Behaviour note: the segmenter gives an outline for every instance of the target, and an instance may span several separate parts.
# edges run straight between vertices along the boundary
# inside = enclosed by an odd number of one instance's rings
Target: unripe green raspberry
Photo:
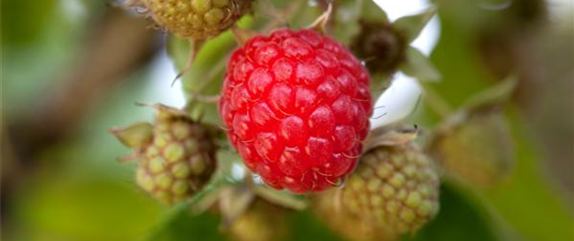
[[[377,147],[364,155],[358,168],[355,173],[348,181],[342,193],[342,205],[350,212],[358,216],[372,221],[377,224],[389,234],[399,234],[416,231],[435,216],[439,207],[438,201],[439,185],[439,180],[437,172],[430,159],[425,156],[414,144],[408,144],[394,147]]]
[[[249,10],[252,0],[139,0],[150,12],[153,19],[161,26],[181,37],[197,39],[207,39],[216,36],[221,32],[227,29],[235,23],[243,14]]]
[[[231,240],[242,241],[278,241],[285,240],[287,236],[288,230],[287,224],[285,219],[286,209],[258,198],[251,204],[249,208],[234,221],[229,228],[229,233]]]
[[[364,154],[356,171],[349,179],[338,195],[331,198],[339,207],[336,211],[338,216],[348,220],[353,220],[355,230],[341,231],[352,240],[394,240],[402,234],[415,232],[434,217],[437,213],[439,208],[439,178],[434,165],[413,143],[396,146],[380,146]],[[340,226],[335,223],[330,226]]]
[[[479,187],[490,187],[498,183],[507,177],[511,172],[515,162],[514,151],[510,134],[503,115],[497,111],[479,111],[468,114],[454,116],[439,128],[430,145],[430,152],[441,164],[444,169],[446,174],[460,180]]]
[[[137,185],[158,200],[167,204],[173,204],[190,196],[202,187],[210,178],[215,169],[215,154],[216,148],[211,138],[211,134],[205,127],[189,118],[186,114],[174,109],[165,106],[157,105],[158,112],[156,118],[156,122],[152,127],[150,123],[151,137],[147,143],[142,143],[137,146],[130,146],[136,149],[135,153],[139,161],[136,173],[136,179]],[[128,135],[120,136],[120,133],[130,133],[135,137],[143,139],[141,134],[136,136],[133,130],[135,126],[114,132],[121,140],[130,139]],[[143,129],[140,122],[138,129]]]
[[[316,196],[314,210],[318,218],[322,220],[329,228],[342,237],[350,241],[391,241],[395,239],[395,237],[385,233],[380,229],[376,227],[373,223],[352,214],[342,208],[340,204],[340,190],[330,189]]]

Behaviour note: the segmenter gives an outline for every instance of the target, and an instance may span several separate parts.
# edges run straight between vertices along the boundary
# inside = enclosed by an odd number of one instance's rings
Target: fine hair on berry
[[[227,66],[222,95],[219,104],[220,113],[226,126],[229,140],[243,158],[247,167],[261,177],[265,183],[277,189],[287,189],[296,193],[317,192],[339,184],[355,167],[363,148],[362,143],[369,132],[369,118],[372,112],[372,99],[369,90],[370,78],[367,71],[350,51],[337,41],[310,29],[299,30],[281,29],[273,32],[268,36],[255,36],[233,52]]]

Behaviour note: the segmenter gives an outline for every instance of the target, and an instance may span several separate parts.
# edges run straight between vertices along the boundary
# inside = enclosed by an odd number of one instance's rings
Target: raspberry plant
[[[396,240],[405,234],[414,235],[439,213],[440,164],[444,164],[445,170],[456,170],[455,165],[465,165],[463,159],[477,163],[481,151],[459,148],[460,137],[442,128],[428,130],[434,137],[414,139],[416,132],[406,132],[401,127],[407,120],[371,129],[373,109],[386,106],[373,106],[373,98],[397,71],[417,80],[416,86],[426,89],[426,81],[436,81],[442,77],[423,53],[410,45],[437,10],[431,8],[419,14],[400,18],[393,22],[370,0],[352,1],[317,1],[317,7],[306,6],[305,1],[274,2],[263,0],[137,0],[128,2],[128,6],[141,6],[149,11],[148,16],[171,34],[168,46],[172,57],[181,71],[190,71],[183,81],[190,108],[177,109],[156,104],[159,112],[154,125],[142,123],[114,132],[125,145],[135,149],[132,159],[137,157],[136,184],[165,204],[180,203],[173,209],[179,213],[191,208],[197,212],[216,212],[224,218],[222,227],[234,240],[277,240],[290,233],[276,212],[284,213],[310,208],[337,233],[351,240]],[[445,120],[457,115],[436,107]],[[474,103],[492,104],[493,98],[475,98]],[[464,138],[486,142],[487,139],[467,134]],[[209,126],[217,126],[227,135],[219,135]],[[201,46],[206,49],[219,49],[201,56]],[[476,106],[463,106],[461,111],[472,111]],[[506,96],[512,91],[507,92],[487,96]],[[497,106],[503,104],[504,100],[496,99]],[[493,165],[494,173],[502,166]],[[224,32],[229,29],[234,39]],[[419,148],[422,141],[428,148]],[[442,101],[438,95],[433,103]],[[349,227],[352,222],[359,227]],[[267,230],[277,228],[277,233]],[[475,156],[465,158],[467,153]]]

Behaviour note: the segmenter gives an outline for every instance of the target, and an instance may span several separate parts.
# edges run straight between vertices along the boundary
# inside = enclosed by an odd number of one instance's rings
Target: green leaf
[[[362,15],[362,1],[347,0],[337,2],[336,9],[333,13],[332,20],[334,24],[334,28],[332,30],[332,34],[329,34],[342,43],[346,45],[350,44],[352,39],[359,33],[360,29],[359,20]]]
[[[414,15],[402,17],[396,20],[393,25],[404,34],[408,42],[412,42],[418,37],[420,33],[431,19],[437,12],[436,8],[431,7],[421,13]]]
[[[439,81],[442,77],[440,73],[431,61],[422,53],[417,49],[413,47],[409,47],[406,52],[406,61],[401,65],[400,70],[404,72],[407,75],[415,78],[421,81],[425,81],[434,82]]]
[[[356,2],[360,2],[362,4],[361,9],[362,9],[362,13],[361,18],[370,21],[378,22],[382,22],[386,23],[389,22],[387,15],[382,8],[375,3],[375,1],[371,0],[360,0]]]

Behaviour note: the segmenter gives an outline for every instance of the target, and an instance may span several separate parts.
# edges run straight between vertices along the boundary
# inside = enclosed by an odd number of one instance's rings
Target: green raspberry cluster
[[[216,145],[212,142],[211,132],[204,126],[190,119],[188,115],[175,109],[157,104],[158,111],[155,124],[140,123],[122,130],[113,131],[124,144],[135,149],[134,155],[130,159],[138,159],[138,164],[136,175],[137,185],[161,202],[168,204],[173,204],[189,197],[205,185],[214,172],[216,163],[215,158]]]
[[[342,191],[341,205],[343,209],[353,215],[374,225],[387,236],[392,236],[416,231],[435,216],[439,208],[438,198],[439,194],[439,177],[433,164],[429,158],[420,151],[418,147],[412,144],[390,147],[378,147],[368,152],[362,157],[360,166],[347,182]]]
[[[430,149],[431,153],[441,164],[447,174],[457,179],[479,187],[490,187],[498,183],[509,176],[513,168],[515,160],[511,136],[508,130],[508,127],[503,115],[497,112],[478,112],[470,114],[457,123],[448,123],[441,127],[431,142]],[[454,119],[460,119],[455,116]]]
[[[335,190],[331,189],[318,195],[314,203],[314,209],[316,216],[324,222],[329,228],[342,237],[350,241],[390,241],[395,239],[395,236],[386,233],[371,222],[370,222],[348,212],[341,207],[340,190]]]
[[[288,228],[286,220],[286,209],[264,200],[260,198],[256,198],[249,208],[236,219],[232,223],[229,229],[230,240],[241,241],[279,241],[286,240],[288,233]]]
[[[252,0],[141,0],[145,6],[149,9],[154,20],[161,26],[181,37],[197,39],[207,39],[216,36],[221,32],[233,25],[243,14],[249,10]]]

